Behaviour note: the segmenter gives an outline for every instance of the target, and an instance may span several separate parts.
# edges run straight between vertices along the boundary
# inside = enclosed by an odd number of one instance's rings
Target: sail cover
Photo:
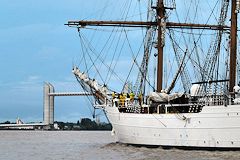
[[[161,93],[155,92],[151,92],[149,95],[149,100],[156,102],[160,102],[160,103],[172,101],[173,100],[183,96],[184,93],[176,93],[170,94],[172,95],[162,92]]]

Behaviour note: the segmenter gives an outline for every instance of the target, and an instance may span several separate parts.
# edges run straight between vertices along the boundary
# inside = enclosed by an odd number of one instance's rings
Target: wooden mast
[[[236,4],[236,0],[232,0],[231,15],[231,26],[230,39],[231,37],[230,44],[230,63],[229,82],[229,92],[233,92],[233,88],[236,84],[236,67],[237,53],[236,55],[237,49],[237,19]]]
[[[157,45],[158,51],[158,56],[157,73],[157,92],[161,92],[162,88],[163,74],[163,50],[164,46],[163,33],[164,35],[163,26],[162,28],[161,23],[165,21],[165,11],[164,7],[163,0],[158,0],[157,5],[157,16],[158,32],[158,41]]]

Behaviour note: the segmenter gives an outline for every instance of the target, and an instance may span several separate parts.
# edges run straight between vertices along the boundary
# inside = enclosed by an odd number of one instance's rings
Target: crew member
[[[114,99],[116,95],[116,93],[114,91],[112,94],[112,99]]]
[[[125,97],[122,92],[120,95],[120,103],[122,107],[124,107]]]
[[[140,92],[138,96],[139,103],[140,107],[142,104],[142,94]]]
[[[133,92],[131,92],[129,96],[130,96],[130,102],[133,102],[134,100],[134,96],[135,96]]]
[[[115,92],[112,92],[112,104],[113,106],[114,100],[116,95]]]

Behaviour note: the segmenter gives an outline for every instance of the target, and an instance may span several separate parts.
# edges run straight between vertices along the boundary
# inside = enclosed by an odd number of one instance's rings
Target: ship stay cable
[[[214,63],[213,64],[217,63],[218,59],[219,60],[220,49],[221,39],[222,41],[222,36],[223,32],[221,31],[218,32],[217,40],[215,40],[214,49],[215,56],[213,57],[213,61]],[[221,11],[221,15],[219,19],[220,23],[219,21],[220,24],[224,24],[225,18],[226,20],[226,14],[228,12],[224,10],[224,8],[224,6],[227,11],[227,7],[228,9],[227,5],[226,8],[224,5]],[[211,78],[213,78],[213,73],[215,72],[213,72],[215,68],[215,65],[211,65],[210,73]],[[217,71],[217,75],[218,77],[218,73]],[[224,14],[225,12],[225,16]]]
[[[101,80],[105,83],[107,78],[107,76],[104,82],[103,79],[100,74],[93,61],[90,55],[89,56],[89,57],[92,62],[92,66],[87,70],[89,71],[93,65],[97,71],[98,75],[100,75]],[[126,12],[126,18],[127,16],[129,11],[130,5]],[[109,68],[108,72],[108,74],[111,69],[112,61],[110,67],[107,68]],[[96,59],[97,60],[100,56],[100,54],[99,54]],[[113,71],[110,73],[115,73]],[[104,62],[101,63],[104,64]],[[89,43],[88,45],[90,45]],[[131,3],[130,2],[130,4],[131,4]],[[120,37],[119,36],[119,38],[120,38]],[[109,37],[109,39],[110,39],[110,38]],[[107,44],[107,43],[106,42],[106,44]],[[91,50],[91,49],[90,48],[90,50]],[[93,53],[93,50],[92,51]],[[101,68],[101,67],[100,66],[100,68]]]
[[[110,66],[108,70],[107,75],[105,79],[105,83],[106,85],[111,78],[112,74],[112,73],[110,69],[111,67],[114,72],[115,68],[115,67],[122,51],[124,45],[126,40],[125,39],[121,48],[117,59],[113,68],[112,68],[115,56],[117,52],[117,50],[120,44],[121,37],[123,33],[124,27],[123,29],[122,27],[121,32],[118,38],[116,47],[115,47],[111,61]]]
[[[88,56],[96,70],[100,77],[101,78],[102,77],[99,70],[96,66],[91,57],[88,51],[86,51],[87,54],[88,52]],[[82,48],[86,48],[86,46],[83,41],[85,41],[83,39],[83,35],[82,37],[80,33],[80,38],[82,41],[81,45],[82,43]],[[89,71],[88,69],[86,73],[90,72]],[[85,63],[88,63],[86,61],[85,59]],[[83,53],[85,56],[85,52],[84,52]],[[92,49],[91,51],[94,53]],[[103,81],[103,77],[101,80]],[[109,90],[112,90],[109,88],[108,86]],[[90,92],[95,93],[93,91]],[[104,62],[103,63],[104,65]]]
[[[194,69],[195,71],[195,69],[199,69],[199,72],[194,72],[195,78],[196,79],[197,79],[199,75],[198,73],[202,74],[202,67],[200,62],[200,58],[197,45],[198,44],[202,47],[199,48],[203,48],[203,47],[202,43],[201,38],[198,43],[197,42],[196,44],[196,40],[195,36],[197,35],[200,36],[200,35],[199,31],[198,33],[194,33],[192,29],[190,32],[192,33],[190,33],[192,36],[192,41],[194,42],[193,46],[194,44],[194,49],[196,57],[197,60],[194,60],[196,59],[190,57],[192,65],[193,65]],[[199,10],[199,8],[200,0],[196,1],[198,2],[195,2],[196,5],[194,15],[193,21],[196,21],[194,20],[198,19],[197,14]],[[182,33],[186,34],[187,33],[182,30],[181,33],[184,34]],[[201,36],[206,35],[206,33],[205,35],[202,31]],[[195,67],[197,66],[198,68]],[[204,53],[203,51],[202,53]]]
[[[112,76],[108,74],[110,74],[110,67],[111,69],[114,61],[114,60],[117,50],[121,37],[122,32],[121,31],[119,38],[118,36],[117,44],[114,50],[111,60],[109,68],[107,72],[106,79],[105,77],[104,83],[106,83],[109,76]]]
[[[217,57],[216,52],[217,54],[219,51],[219,47],[220,43],[216,43],[220,40],[221,43],[222,32],[220,30],[217,34],[217,41],[216,39],[214,43],[215,43],[212,48],[214,49],[213,51],[213,53],[214,51],[216,56],[214,57],[213,58],[214,62],[215,62]],[[226,18],[227,11],[228,5],[224,5],[222,8],[221,13],[219,20],[219,24],[224,24],[224,22]],[[213,72],[213,68],[212,68],[213,66],[209,64],[212,64],[206,61],[206,64],[211,66],[210,73]],[[214,78],[211,76],[213,76],[212,74],[208,74],[212,77],[209,78]],[[225,15],[224,17],[224,13],[225,11]],[[204,66],[207,68],[209,67]]]
[[[167,125],[163,123],[160,119],[161,118],[157,118],[154,114],[150,114],[159,122],[160,122],[166,129]]]
[[[202,76],[202,80],[207,80],[218,79],[218,71],[214,78],[214,70],[216,69],[215,67],[219,65],[219,63],[216,65],[219,59],[220,50],[220,46],[222,38],[223,31],[218,31],[216,38],[213,42],[211,47],[208,49],[210,49],[207,56],[206,55],[206,59],[203,69],[204,67],[204,72],[205,74],[203,78]],[[228,4],[226,0],[222,4],[221,13],[219,18],[219,22],[217,22],[221,25],[224,25],[224,21],[225,23],[228,8]],[[209,84],[205,83],[207,84],[202,84],[201,90],[199,90],[199,94],[201,92],[206,95],[210,91],[212,95],[212,91],[208,90],[211,89],[209,88],[211,84]],[[216,82],[215,85],[213,93],[214,91],[215,95],[217,91],[216,90],[218,84]],[[208,87],[209,89],[207,89]]]
[[[79,31],[79,41],[80,43],[83,56],[84,63],[85,65],[85,69],[88,74],[88,68],[87,61],[85,55],[85,49],[84,51],[85,48],[82,42],[81,36]]]
[[[218,33],[201,33],[203,34],[194,32],[193,31],[192,29],[190,32],[182,30],[180,31],[172,28],[167,30],[173,30],[171,31],[176,32],[190,35],[202,35],[202,36],[206,35],[207,36],[211,35],[215,35]]]
[[[189,55],[189,59],[191,60],[192,58],[191,58],[191,55],[193,53],[193,49],[190,55]],[[187,44],[185,37],[183,37],[184,38],[185,44]],[[197,41],[200,40],[200,38],[202,34],[198,38],[198,40]],[[194,50],[196,48],[196,45],[193,47]],[[211,15],[209,16],[208,21],[210,19]],[[212,11],[213,14],[213,11]],[[215,6],[216,7],[216,5]],[[195,44],[197,44],[195,43]],[[217,3],[216,3],[217,4]],[[178,14],[177,15],[178,15]],[[177,17],[178,17],[178,16]],[[179,18],[178,18],[179,19]],[[203,30],[202,30],[203,31]],[[203,33],[203,32],[202,32]],[[187,45],[186,45],[187,46]],[[188,48],[188,47],[187,47]],[[187,76],[186,76],[187,77]]]
[[[142,13],[141,12],[141,5],[140,0],[138,2],[138,9],[139,13]],[[141,21],[143,21],[142,15],[143,14],[139,14],[140,20]],[[142,34],[142,36],[144,36],[144,32],[143,28],[141,28]]]
[[[107,45],[109,40],[110,40],[110,39],[115,28],[114,28],[111,33],[108,39],[107,40],[107,41],[103,47],[100,51],[100,52],[97,57],[96,56],[94,62],[96,62],[103,53],[103,52]],[[95,64],[92,64],[89,68],[88,70],[90,70],[93,66]],[[90,45],[91,41],[88,42],[90,48]],[[81,36],[80,33],[79,31],[79,36]],[[93,48],[92,51],[93,53]],[[82,34],[83,34],[83,33],[82,32]],[[85,36],[84,35],[84,37],[85,37]],[[91,45],[91,47],[92,47],[92,46]],[[87,49],[86,48],[86,50],[87,50]]]
[[[180,57],[180,54],[177,48],[176,44],[176,40],[174,39],[172,34],[170,30],[169,29],[170,33],[169,34],[171,42],[172,42],[172,44],[175,56],[179,70],[180,71],[178,71],[181,77],[182,84],[185,92],[188,92],[190,88],[190,82],[188,78],[185,77],[187,77],[186,74],[183,73],[186,72],[186,68],[184,71],[182,67],[185,63],[184,60],[185,62],[185,56],[187,52],[187,50],[182,53],[184,53],[183,57]],[[170,93],[170,91],[174,88],[170,87],[169,86],[169,90],[166,92]],[[175,83],[170,85],[170,86],[174,86],[175,85],[176,78],[175,80],[171,82],[173,83],[173,82]],[[181,59],[182,61],[180,64]],[[176,75],[178,75],[177,72]],[[178,77],[179,76],[175,77],[178,78]]]
[[[87,53],[89,58],[90,58],[90,59],[92,63],[92,66],[91,64],[90,68],[87,69],[87,73],[89,72],[89,71],[92,67],[93,66],[96,70],[98,74],[99,75],[100,75],[100,77],[104,84],[107,84],[105,82],[107,81],[105,80],[104,82],[102,75],[101,77],[100,72],[98,68],[96,67],[95,63],[92,59],[89,53],[90,52],[85,51],[87,52],[83,52],[86,53]],[[85,36],[80,34],[79,33],[80,38],[82,41],[81,40],[82,48],[86,48],[86,46],[84,42],[83,41],[83,40]],[[112,61],[109,67],[108,67],[110,71],[111,67]],[[86,65],[86,62],[85,53],[84,56],[85,63]],[[134,61],[136,64],[136,57]],[[93,52],[94,52],[91,48],[90,50]],[[139,48],[138,55],[140,50]],[[99,54],[97,58],[100,56]],[[104,64],[104,62],[101,63]],[[88,46],[90,45],[89,43]],[[85,67],[87,68],[87,66]],[[130,46],[130,43],[129,44]],[[131,46],[130,47],[131,49]],[[133,54],[133,51],[132,52]]]
[[[130,49],[132,55],[133,61],[132,65],[131,66],[128,74],[125,81],[121,92],[123,92],[125,85],[126,85],[130,75],[133,69],[134,65],[134,62],[139,69],[139,66],[137,62],[137,58],[140,52],[140,50],[142,47],[143,43],[141,43],[141,44],[138,51],[136,56],[134,56],[133,50],[130,44],[125,28],[123,28],[127,42],[128,42],[128,45]],[[126,20],[129,12],[130,11],[131,3],[132,5],[132,0],[130,2],[130,3],[127,13],[124,20]],[[138,4],[139,8],[138,6],[139,12],[140,12],[140,0]],[[140,21],[142,21],[142,18],[140,13],[140,16]],[[131,91],[133,91],[132,88],[131,89],[130,87]],[[143,32],[143,29],[142,30]]]
[[[142,65],[138,67],[139,69],[138,73],[137,78],[133,87],[133,92],[135,95],[139,95],[140,94],[145,95],[146,81],[147,81],[150,87],[154,90],[155,90],[155,87],[150,84],[149,81],[150,78],[148,77],[147,79],[148,71],[149,59],[151,55],[153,46],[153,43],[152,43],[155,37],[156,29],[157,28],[151,27],[150,27],[146,29],[146,31],[143,41],[144,39],[144,45],[143,52],[144,52],[141,64]],[[152,8],[152,2],[153,1],[149,0],[147,8],[148,8],[147,17],[147,21],[152,21],[154,18],[155,17],[153,13],[154,12]],[[140,18],[142,22],[142,18],[140,16]],[[142,35],[143,33],[143,27],[142,29]]]
[[[123,42],[119,52],[118,51],[118,55],[115,61],[116,61],[115,64],[114,63],[112,70],[110,67],[109,69],[111,74],[110,75],[108,79],[107,81],[106,79],[106,84],[108,84],[111,79],[115,69],[117,65],[117,61],[118,62],[123,49],[126,42],[126,40],[123,41],[125,42]]]
[[[191,88],[190,84],[191,80],[189,74],[189,73],[186,67],[182,70],[181,74],[181,78],[185,92],[189,92],[190,88]],[[185,51],[183,56],[180,56],[180,54],[176,54],[179,56],[177,56],[178,62],[179,63],[181,57],[182,60],[184,56],[185,58],[185,54],[188,54],[189,47],[190,41],[190,35],[189,38],[189,42],[187,42],[187,40],[184,34],[183,33],[183,29],[180,31],[182,31],[181,36],[182,34],[185,43],[186,49],[186,51]],[[187,14],[185,19],[185,23],[187,23],[188,18],[190,21],[190,10],[193,6],[195,4],[193,0],[191,0],[190,4],[188,8]],[[196,9],[194,12],[194,16],[192,21],[194,22],[197,16],[197,10],[199,2],[198,4],[197,2]],[[193,32],[193,29],[190,29],[191,32]],[[186,62],[183,62],[183,64],[186,64]],[[190,58],[192,64],[192,57],[191,59]],[[193,33],[192,36],[193,37],[194,37]]]
[[[100,17],[100,19],[103,17],[105,10],[108,5],[107,3],[109,2],[106,2],[104,7],[101,9],[96,11],[98,12],[95,13],[99,13]],[[96,29],[95,31],[92,35],[89,41],[91,43],[95,36],[96,32]],[[78,26],[77,30],[78,28],[78,32],[80,32],[80,28]],[[106,47],[104,45],[102,50]],[[114,32],[113,31],[115,27],[114,27],[112,31],[110,32]],[[97,28],[99,28],[98,26]]]
[[[115,48],[115,49],[111,62],[107,75],[105,80],[105,84],[107,81],[109,72],[112,67],[112,63],[113,63],[116,52],[118,47],[116,47]],[[124,13],[123,11],[123,16],[126,11],[126,14],[124,19],[125,21],[128,17],[128,15],[132,2],[132,0],[131,0],[129,6],[130,7],[124,7],[124,9],[126,9]],[[126,32],[125,28],[122,28],[121,33],[118,40],[117,45],[118,46],[119,42],[121,38],[121,36],[124,30],[124,32]],[[117,59],[119,59],[121,53],[124,45],[125,41],[124,42],[121,49],[119,53],[119,55]],[[114,66],[113,70],[113,72],[117,64],[117,60]],[[108,82],[109,80],[110,82],[111,76],[110,74]],[[125,5],[127,6],[127,1]],[[126,83],[125,81],[124,84]],[[111,71],[110,73],[112,73]]]
[[[174,43],[173,38],[170,33],[170,40],[171,38],[173,48],[177,63],[179,69],[177,71],[170,85],[166,90],[166,93],[169,94],[170,94],[170,93],[174,87],[177,79],[180,73],[181,75],[183,71],[182,67],[184,63],[185,59],[185,58],[187,51],[184,52],[184,56],[181,58],[180,57],[178,54],[179,54],[177,49]],[[186,85],[190,85],[188,84],[187,83],[183,78],[182,74],[181,76],[183,87],[186,93],[189,89],[190,88]],[[180,61],[181,59],[181,63]]]
[[[92,110],[90,109],[93,108],[89,106],[93,106],[93,102],[92,104],[93,101],[89,98],[91,97],[87,95],[88,96],[86,96],[88,101],[86,101],[92,105],[87,105],[89,110],[94,118],[95,114],[94,116],[94,110],[96,109]],[[84,90],[89,92],[90,91],[86,89],[86,86],[81,82],[83,81],[80,81],[75,75],[76,79],[82,88]]]
[[[128,14],[128,10],[126,16],[127,17]],[[111,64],[110,67],[111,69]],[[140,15],[141,15],[141,14],[140,13]],[[127,18],[125,18],[125,19],[126,19]],[[114,56],[113,55],[113,57],[114,57]],[[111,63],[112,65],[112,62]],[[91,68],[91,67],[90,66],[90,68]],[[109,72],[109,71],[108,70],[108,72]],[[106,82],[106,81],[105,80],[105,82]]]
[[[195,79],[199,78],[198,77],[198,74],[197,73],[203,74],[202,73],[202,67],[200,62],[200,58],[197,45],[195,36],[198,35],[200,36],[199,34],[195,33],[194,34],[192,29],[191,31],[192,37],[194,43],[194,47],[196,58],[198,60],[195,60],[191,58],[191,61],[194,68],[194,70],[196,66],[198,66],[199,72],[194,72],[195,74]],[[198,0],[196,4],[196,8],[194,9],[196,9],[194,15],[193,21],[195,21],[198,17],[197,18],[197,13],[199,10],[199,8],[200,0]],[[199,48],[203,48],[203,45],[201,39],[200,40],[198,44],[202,47]],[[201,36],[202,36],[206,34],[204,34],[202,32]],[[184,31],[181,32],[185,34],[187,33],[184,33]]]
[[[137,58],[140,52],[141,47],[142,48],[144,41],[142,41],[142,42],[136,55],[137,56],[134,55],[133,50],[130,44],[126,31],[124,29],[124,31],[128,44],[129,47],[131,52],[133,61],[128,74],[123,86],[124,87],[127,82],[130,75],[133,69],[135,63],[138,68],[140,71],[140,67],[137,62]],[[122,92],[124,88],[122,88],[122,91],[120,92]]]
[[[101,51],[100,52],[100,53],[96,58],[94,62],[96,62],[97,59],[98,61],[98,59],[101,55],[102,52],[106,46],[107,42],[103,47]],[[86,67],[86,71],[88,74],[88,72],[94,65],[94,63],[92,63],[92,64],[89,68],[88,70]],[[114,31],[115,27],[114,27],[112,31],[111,29],[111,35],[110,35],[108,40],[106,41],[108,42],[111,36]],[[79,36],[81,40],[80,29],[81,28],[78,28]],[[102,16],[104,11],[105,11],[103,8],[103,11],[101,15]],[[83,54],[85,58],[85,52],[83,52]],[[85,66],[86,64],[86,59],[84,58],[85,60]],[[94,35],[94,33],[92,37],[93,39]],[[104,9],[106,7],[105,5]],[[89,44],[91,42],[90,40]],[[100,73],[99,75],[101,76]],[[87,52],[87,49],[86,50]],[[90,56],[89,57],[90,59]]]
[[[99,56],[99,60],[100,60],[102,64],[104,64],[105,67],[111,69],[109,70],[113,70],[109,67],[111,66],[109,66],[106,64],[105,64],[103,59]],[[125,82],[113,71],[112,73],[116,76],[115,77],[123,83]],[[98,56],[91,48],[90,49],[95,56]],[[91,44],[87,44],[89,45]],[[85,38],[85,40],[86,40],[86,39]],[[85,45],[85,47],[86,47],[86,46]],[[90,47],[91,46],[89,46],[89,47]]]
[[[190,83],[191,85],[187,69],[185,68],[183,68],[180,74],[183,87],[185,92],[188,92],[190,89]],[[173,47],[175,54],[176,60],[178,64],[179,67],[180,63],[180,59],[182,59],[179,53],[178,54],[178,49],[174,46],[177,45],[179,49],[180,48],[181,48],[173,37],[174,37],[174,33],[171,29],[167,29],[169,30],[170,41],[171,39]],[[183,33],[183,28],[179,28],[181,29],[181,38],[182,36],[185,43],[186,50],[188,50],[188,45],[185,35]],[[187,10],[187,14],[185,18],[185,22],[186,24],[190,13],[190,9],[193,2],[194,1],[191,1],[189,6]],[[180,19],[177,11],[176,10],[176,15],[179,23],[180,23]],[[196,8],[194,15],[194,19],[196,18],[196,14],[197,10]],[[180,49],[183,51],[184,54],[186,52],[182,49]],[[175,43],[172,42],[175,41]],[[180,38],[179,41],[181,40]],[[192,32],[192,29],[191,30]]]
[[[111,73],[109,77],[109,81],[110,80],[112,75],[113,75],[115,67],[120,56],[120,52],[121,54],[125,41],[123,44],[121,48],[117,59],[115,64],[113,68],[112,67],[112,66],[114,59],[119,43],[119,42],[121,38],[121,34],[123,33],[123,29],[119,31],[118,31],[118,27],[115,31],[114,29],[110,32],[114,33],[113,32],[120,32],[120,36],[119,36],[117,44],[115,48],[114,54],[111,61],[110,66],[109,65],[108,70],[106,78],[104,81],[104,85],[105,84],[109,83],[107,81],[109,73]],[[104,46],[100,52],[101,53],[102,53],[105,47],[110,39],[110,38],[112,34],[111,34],[108,39],[108,40],[105,44]],[[96,61],[95,62],[99,59],[100,55],[100,54],[96,57]],[[110,46],[109,44],[109,48],[110,50],[113,41],[112,39],[111,44]],[[101,66],[98,68],[102,69],[101,68],[104,63],[101,63]],[[106,59],[107,53],[109,51],[107,51],[104,59]]]
[[[133,60],[133,62],[131,66],[130,70],[125,81],[124,85],[126,84],[129,78],[134,66],[135,63],[138,68],[139,72],[143,74],[141,71],[141,67],[140,66],[137,62],[137,58],[140,53],[141,50],[140,50],[142,47],[144,43],[144,39],[142,42],[140,46],[136,56],[134,54],[130,43],[127,35],[125,31],[125,34],[129,47],[130,48]],[[154,90],[154,86],[152,86],[150,82],[147,80],[147,81],[150,87],[151,86]],[[123,92],[123,89],[122,90]]]
[[[106,45],[104,46],[107,46],[107,43],[109,46],[108,47],[108,49],[106,49],[105,53],[105,57],[104,55],[103,60],[106,60],[109,55],[108,56],[108,52],[110,52],[110,49],[115,47],[111,47],[113,46],[113,43],[116,37],[116,31],[115,34],[112,39],[111,42],[109,42],[109,45],[108,43],[108,42],[104,44]],[[99,67],[99,69],[100,71],[103,66],[103,63],[101,63]],[[110,65],[110,67],[108,68],[108,72],[109,74],[109,68],[112,68],[111,67],[112,61]],[[103,83],[106,84],[105,82],[106,82],[107,75]],[[109,40],[110,40],[111,36],[111,34],[108,39]],[[95,63],[98,59],[97,57],[95,60]],[[117,45],[115,48],[115,50],[118,46],[118,42]],[[98,76],[97,75],[97,73],[96,73],[94,77]],[[102,49],[100,53],[103,51]]]
[[[101,8],[90,14],[83,19],[81,20],[85,20],[88,19],[94,15],[95,17],[95,15],[99,15],[100,13],[100,19],[102,17],[105,12],[107,8],[108,7],[112,5],[113,4],[115,3],[113,2],[109,3],[109,1],[105,2],[105,5]]]
[[[192,56],[194,49],[195,51],[196,44],[192,49],[190,53],[189,54],[187,62],[188,61],[191,59],[191,54]],[[202,29],[200,35],[199,35],[197,40],[196,41],[197,44],[200,40],[203,33],[204,29]],[[212,9],[211,13],[208,18],[206,24],[209,22],[211,15],[212,17],[213,11]],[[217,1],[214,7],[215,10],[216,7],[218,2]],[[183,66],[184,69],[187,63]]]
[[[89,54],[89,52],[87,51],[85,52],[88,54],[89,58],[91,61],[95,69],[98,73],[102,81],[103,82],[104,82],[103,78],[100,73],[94,62]],[[82,44],[82,46],[86,46],[85,45],[83,41],[84,36],[80,36],[82,35],[80,34],[79,33]],[[91,49],[90,50],[93,52]],[[86,63],[87,63],[87,62],[86,61]]]
[[[209,24],[208,23],[214,12],[214,10],[216,7],[218,2],[216,2],[216,3],[213,10],[211,12],[205,24]],[[199,35],[197,40],[194,42],[197,43],[201,40],[201,37],[203,34],[204,29],[202,29]],[[190,60],[191,54],[192,56],[194,49],[195,51],[195,47],[193,47],[188,57]],[[180,22],[180,18],[179,18],[178,14],[176,14],[177,16],[178,21]],[[182,26],[181,29],[182,30],[183,30]]]

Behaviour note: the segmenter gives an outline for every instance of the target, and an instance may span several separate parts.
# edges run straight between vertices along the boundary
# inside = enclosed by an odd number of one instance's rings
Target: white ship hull
[[[120,113],[116,107],[107,106],[105,109],[106,114],[113,126],[113,132],[116,137],[118,142],[130,144],[150,145],[169,146],[198,147],[235,148],[240,148],[240,105],[230,105],[226,107],[224,106],[207,106],[203,107],[202,111],[198,113],[169,114],[150,114],[128,113]]]

